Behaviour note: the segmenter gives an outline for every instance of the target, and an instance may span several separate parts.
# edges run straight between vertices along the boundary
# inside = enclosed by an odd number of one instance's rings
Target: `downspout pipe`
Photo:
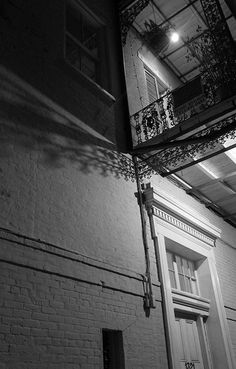
[[[142,235],[143,244],[144,248],[145,258],[146,269],[145,276],[146,289],[145,294],[145,308],[149,309],[151,308],[155,308],[154,297],[153,292],[151,275],[150,268],[150,263],[149,250],[147,238],[147,234],[145,206],[143,200],[143,194],[141,186],[139,174],[138,169],[138,161],[137,156],[133,155],[132,157],[134,166],[136,183],[137,185],[137,196],[140,212],[141,221]]]

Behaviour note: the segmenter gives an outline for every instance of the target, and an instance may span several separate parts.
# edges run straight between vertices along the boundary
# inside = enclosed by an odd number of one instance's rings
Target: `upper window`
[[[154,74],[150,71],[148,67],[144,66],[145,78],[146,78],[147,92],[149,103],[151,103],[155,101],[165,94],[167,88],[162,82],[158,80]]]
[[[92,13],[72,0],[68,0],[66,4],[66,25],[65,48],[65,56],[67,61],[75,68],[89,78],[102,86],[102,59],[104,52],[103,47],[104,49],[104,28],[103,26]]]
[[[193,261],[187,259],[172,253],[167,252],[167,257],[169,273],[170,277],[171,287],[178,289],[182,291],[194,294],[199,296],[199,291],[197,283],[197,278],[195,265]]]
[[[147,91],[149,102],[150,103],[151,103],[158,99],[158,94],[156,78],[147,70],[145,68],[145,74],[147,86]]]

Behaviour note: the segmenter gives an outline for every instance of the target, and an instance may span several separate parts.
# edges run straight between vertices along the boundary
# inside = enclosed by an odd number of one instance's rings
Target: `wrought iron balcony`
[[[236,91],[232,83],[227,83],[215,86],[202,82],[202,76],[196,78],[192,81],[177,89],[166,93],[165,95],[131,116],[131,125],[134,130],[133,135],[134,147],[146,142],[155,137],[162,134],[166,131],[188,120],[192,117],[196,116],[214,106],[218,106],[229,98],[235,95]],[[224,109],[220,105],[220,110],[223,116]],[[225,105],[226,109],[228,108],[226,103]]]

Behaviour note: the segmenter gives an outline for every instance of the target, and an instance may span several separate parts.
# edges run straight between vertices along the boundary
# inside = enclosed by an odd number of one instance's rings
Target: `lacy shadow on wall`
[[[0,68],[0,73],[2,81],[0,89],[0,127],[1,131],[0,140],[1,144],[0,153],[0,157],[9,156],[9,148],[20,146],[22,150],[33,151],[38,151],[40,159],[44,164],[53,168],[63,167],[65,164],[65,160],[78,165],[79,170],[86,173],[96,170],[103,176],[114,175],[117,179],[122,177],[128,180],[135,180],[132,160],[129,156],[117,151],[115,145],[106,139],[77,118],[69,113],[49,99],[15,76]]]

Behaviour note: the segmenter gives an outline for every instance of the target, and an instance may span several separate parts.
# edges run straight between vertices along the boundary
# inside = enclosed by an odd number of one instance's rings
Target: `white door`
[[[175,340],[181,369],[204,369],[199,338],[198,330],[195,317],[180,316],[176,316],[175,322],[177,323],[175,328],[176,334]]]

